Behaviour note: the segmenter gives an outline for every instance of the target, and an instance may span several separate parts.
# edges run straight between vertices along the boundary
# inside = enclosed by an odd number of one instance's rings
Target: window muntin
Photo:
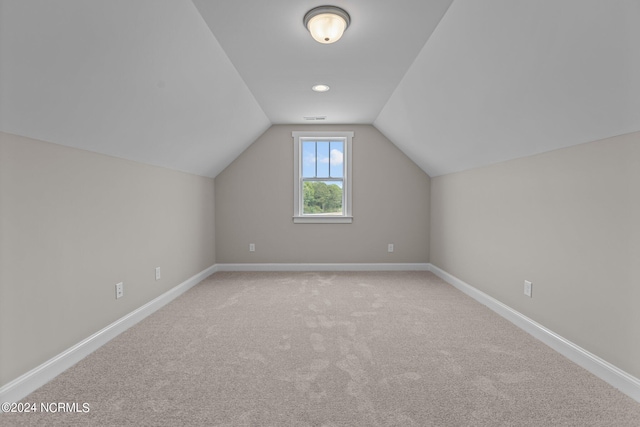
[[[294,190],[294,222],[352,222],[351,211],[351,140],[354,132],[293,132],[294,142],[295,175]]]

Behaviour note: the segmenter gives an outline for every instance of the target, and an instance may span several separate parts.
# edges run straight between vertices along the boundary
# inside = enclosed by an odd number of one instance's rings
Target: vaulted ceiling
[[[313,41],[301,22],[306,11],[325,2],[292,0],[0,0],[0,131],[7,132],[206,176],[215,177],[272,124],[310,123],[304,117],[323,116],[326,124],[373,124],[430,175],[435,176],[640,130],[640,2],[636,0],[394,0],[337,0],[332,3],[349,11],[353,22],[339,42],[324,46]],[[327,83],[332,89],[325,93],[311,92],[312,84]]]

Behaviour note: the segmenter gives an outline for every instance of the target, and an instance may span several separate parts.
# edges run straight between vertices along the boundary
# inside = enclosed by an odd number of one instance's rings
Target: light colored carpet
[[[91,411],[77,414],[1,414],[2,425],[273,426],[640,426],[640,405],[430,273],[426,272],[344,272],[336,273],[216,273],[161,310],[119,336],[22,401],[27,402],[88,402]]]

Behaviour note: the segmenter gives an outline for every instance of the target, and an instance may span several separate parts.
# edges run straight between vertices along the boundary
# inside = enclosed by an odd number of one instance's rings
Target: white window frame
[[[326,131],[321,132],[305,131],[293,131],[292,135],[294,142],[294,206],[293,223],[352,223],[353,219],[352,212],[352,139],[354,136],[354,131],[334,131],[330,132]],[[343,163],[344,167],[343,180],[343,215],[334,215],[304,214],[303,206],[302,193],[303,180],[302,173],[302,142],[306,140],[339,140],[344,141],[344,154]]]

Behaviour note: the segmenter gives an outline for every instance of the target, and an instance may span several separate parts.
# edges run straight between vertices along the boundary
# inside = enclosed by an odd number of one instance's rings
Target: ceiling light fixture
[[[318,84],[313,86],[312,85],[312,90],[316,92],[325,92],[330,90],[330,88],[328,85],[322,84]]]
[[[307,12],[304,17],[303,21],[305,26],[309,31],[312,37],[320,43],[325,44],[334,43],[340,39],[350,23],[350,15],[344,10],[335,6],[319,6]]]

